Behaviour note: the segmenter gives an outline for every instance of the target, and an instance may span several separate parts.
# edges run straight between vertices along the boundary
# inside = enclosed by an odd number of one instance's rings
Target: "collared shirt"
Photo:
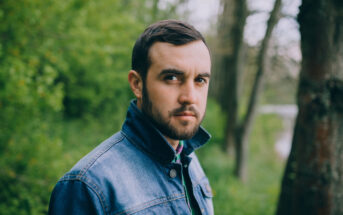
[[[197,209],[193,206],[197,203],[193,202],[195,198],[191,198],[190,194],[192,189],[192,187],[187,185],[191,183],[186,183],[185,173],[186,175],[187,173],[183,167],[182,175],[183,174],[181,178],[182,178],[182,184],[183,184],[186,196],[187,203],[191,211],[192,215],[195,215]],[[174,159],[173,162],[178,163],[182,165],[181,157],[182,149],[183,151],[184,141],[182,140],[180,140],[178,145],[176,149],[175,150],[176,154]]]
[[[183,140],[180,140],[178,145],[175,151],[176,153],[175,157],[173,161],[174,162],[182,164],[181,163],[181,153],[183,149],[184,144]]]
[[[57,183],[50,199],[49,214],[115,214],[119,215],[130,214],[134,215],[155,214],[191,214],[187,202],[184,187],[182,183],[182,165],[172,162],[176,155],[175,151],[159,131],[155,128],[147,117],[137,107],[135,103],[131,102],[122,130],[110,137],[82,159],[67,173]],[[202,214],[213,214],[212,195],[208,180],[204,173],[196,156],[193,151],[205,143],[209,139],[209,135],[202,127],[192,139],[184,141],[182,164],[187,166],[187,170],[191,187],[191,191],[197,205]]]

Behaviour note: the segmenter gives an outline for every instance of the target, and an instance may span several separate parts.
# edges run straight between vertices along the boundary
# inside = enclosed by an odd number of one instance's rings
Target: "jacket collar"
[[[159,130],[153,125],[145,114],[140,111],[136,105],[136,100],[132,100],[129,107],[127,114],[126,119],[122,128],[122,131],[127,138],[131,140],[132,143],[142,150],[146,152],[151,156],[163,163],[171,163],[175,156],[175,151],[173,148],[163,136]],[[194,150],[200,147],[206,143],[210,139],[210,135],[205,129],[200,126],[196,134],[189,140],[184,141],[184,147],[183,152],[187,155],[191,154]]]

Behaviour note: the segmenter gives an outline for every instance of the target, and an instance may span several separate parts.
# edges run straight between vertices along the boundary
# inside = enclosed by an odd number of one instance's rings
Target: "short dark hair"
[[[162,20],[151,25],[147,27],[137,40],[133,48],[131,69],[139,73],[144,81],[151,63],[149,56],[149,51],[152,45],[156,42],[165,42],[170,43],[174,45],[182,45],[198,40],[202,40],[207,47],[206,42],[204,38],[199,31],[198,31],[191,25],[187,23],[177,20]]]

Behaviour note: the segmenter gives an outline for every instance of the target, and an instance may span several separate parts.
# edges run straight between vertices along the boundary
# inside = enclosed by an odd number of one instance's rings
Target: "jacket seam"
[[[124,138],[124,136],[122,136],[119,138],[111,144],[105,148],[101,150],[94,155],[94,158],[87,163],[84,168],[81,169],[78,175],[83,176],[84,176],[84,175],[87,171],[95,162],[100,156],[106,152],[116,144],[123,140]]]
[[[170,202],[175,200],[185,198],[185,193],[181,193],[181,194],[174,195],[171,197],[164,197],[158,198],[148,202],[142,204],[138,206],[127,209],[123,211],[121,211],[117,213],[114,214],[116,215],[124,215],[124,214],[128,215],[133,214],[137,212],[141,211],[150,207],[151,207],[166,203],[166,202]],[[155,204],[153,203],[156,201],[160,200],[162,201]],[[163,199],[166,199],[164,202]]]
[[[81,179],[86,179],[86,177],[85,175],[87,171],[96,161],[99,157],[110,149],[115,145],[123,140],[126,137],[123,135],[121,135],[120,138],[116,138],[113,143],[110,144],[106,147],[95,154],[93,158],[76,174],[69,174],[62,178],[61,181],[64,180],[64,181],[73,180],[78,180],[84,183],[89,187],[96,193],[105,212],[106,213],[107,213],[109,206],[106,204],[105,199],[103,195],[98,186],[94,183],[89,181],[90,182],[87,182],[84,180]],[[73,177],[73,176],[76,178],[66,178],[70,176]],[[93,185],[94,187],[90,186]]]
[[[108,208],[105,202],[105,198],[102,192],[97,190],[98,189],[100,190],[96,184],[94,183],[85,181],[82,176],[76,174],[74,175],[68,175],[71,176],[75,176],[75,178],[67,178],[60,180],[63,181],[78,181],[82,183],[83,183],[94,192],[97,196],[100,202],[102,208],[106,215],[107,213],[108,215]]]

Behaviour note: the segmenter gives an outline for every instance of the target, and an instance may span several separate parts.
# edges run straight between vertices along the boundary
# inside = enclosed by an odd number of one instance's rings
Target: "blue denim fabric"
[[[138,109],[134,102],[131,102],[122,130],[106,140],[78,162],[72,169],[61,178],[54,188],[50,201],[49,214],[110,214],[117,215],[132,214],[136,215],[155,214],[163,215],[174,214],[192,214],[186,201],[185,192],[181,180],[182,168],[187,168],[192,183],[193,193],[202,214],[213,214],[212,194],[208,179],[205,175],[196,156],[193,151],[204,144],[211,136],[201,127],[195,136],[190,140],[185,141],[183,153],[185,162],[181,164],[172,162],[175,156],[175,151],[161,134]]]

